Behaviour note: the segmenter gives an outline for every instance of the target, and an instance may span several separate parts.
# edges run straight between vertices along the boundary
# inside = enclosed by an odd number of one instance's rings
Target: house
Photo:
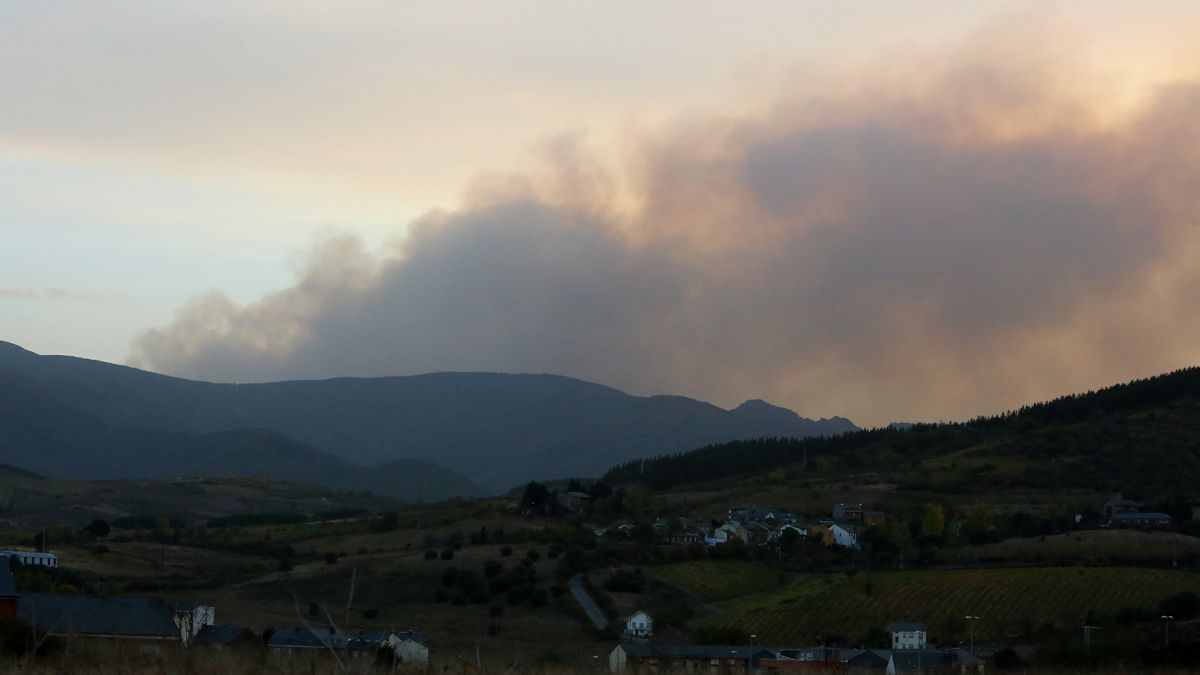
[[[1109,519],[1108,524],[1112,526],[1145,528],[1168,527],[1172,524],[1172,519],[1170,515],[1164,513],[1156,512],[1141,513],[1139,512],[1128,512],[1126,513],[1119,513],[1113,516]]]
[[[767,671],[827,671],[842,670],[842,665],[838,658],[838,649],[819,647],[807,647],[805,648],[785,648],[774,651],[774,655],[770,658],[762,658],[758,660],[758,668]]]
[[[394,634],[390,631],[378,631],[360,631],[346,640],[345,649],[351,656],[371,659],[375,658],[379,650],[386,647],[388,639]]]
[[[215,608],[211,606],[186,603],[184,604],[176,604],[171,606],[174,622],[180,632],[180,636],[184,646],[189,645],[196,636],[204,627],[215,623]]]
[[[398,663],[417,664],[427,665],[429,661],[429,652],[423,633],[411,631],[393,632],[388,638],[386,642],[391,649]]]
[[[726,532],[726,541],[737,539],[745,543],[749,541],[750,536],[747,528],[737,521],[729,521],[718,527],[717,530]]]
[[[346,645],[346,635],[335,628],[315,628],[311,629],[307,628],[280,628],[271,635],[267,643],[268,650],[277,654],[285,654],[310,653],[325,650],[343,650]]]
[[[771,659],[776,655],[770,650],[743,645],[686,645],[646,644],[620,644],[609,654],[609,671],[616,673],[644,670],[672,670],[705,671],[721,673],[757,668],[762,659]]]
[[[837,521],[856,521],[860,522],[863,520],[864,508],[862,504],[853,504],[839,503],[834,506],[832,510],[832,518]]]
[[[638,610],[626,619],[625,626],[625,634],[634,639],[649,639],[653,633],[653,619],[648,613],[642,610]]]
[[[588,493],[575,491],[557,493],[557,500],[562,507],[569,511],[577,513],[581,513],[592,503],[593,499]]]
[[[46,635],[127,640],[151,643],[183,643],[184,639],[180,626],[175,622],[176,610],[159,598],[143,598],[44,593],[27,593],[19,596],[17,603],[17,620],[32,628],[35,632]]]
[[[718,528],[710,531],[705,535],[704,542],[710,547],[714,547],[721,544],[727,543],[731,538],[728,531]]]
[[[1101,511],[1104,519],[1110,521],[1115,517],[1121,514],[1131,513],[1135,513],[1139,511],[1141,506],[1139,502],[1124,498],[1122,494],[1118,492],[1113,494],[1104,504]]]
[[[833,544],[839,546],[851,549],[859,549],[858,537],[858,528],[849,524],[837,523],[833,523],[828,526],[829,531],[833,538]]]
[[[924,624],[913,622],[894,622],[888,625],[888,630],[891,634],[891,644],[893,649],[900,650],[912,649],[917,650],[924,649],[927,645],[927,631]]]
[[[207,647],[220,650],[230,650],[253,649],[261,647],[261,641],[255,633],[246,627],[230,625],[210,625],[202,626],[192,641],[192,645],[198,647]]]
[[[37,552],[17,550],[5,550],[0,552],[0,558],[12,559],[14,558],[21,564],[25,566],[39,566],[53,569],[58,567],[58,560],[55,554],[47,552]]]

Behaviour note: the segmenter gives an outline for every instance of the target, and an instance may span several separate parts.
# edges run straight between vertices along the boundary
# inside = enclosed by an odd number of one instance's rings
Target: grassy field
[[[770,568],[760,564],[740,561],[690,561],[647,567],[644,571],[654,578],[712,601],[721,601],[744,597],[780,589],[794,582],[797,577],[791,573]]]
[[[975,628],[975,637],[983,639],[1023,633],[1045,622],[1075,626],[1085,619],[1089,610],[1111,615],[1126,607],[1151,608],[1166,596],[1183,591],[1200,591],[1200,574],[1160,569],[1059,567],[936,571],[903,571],[855,575],[819,575],[779,591],[724,603],[720,615],[702,620],[702,624],[735,628],[757,634],[764,643],[808,644],[819,634],[827,638],[836,635],[853,644],[869,631],[896,620],[922,621],[930,627],[931,637],[946,642],[964,639],[967,631],[961,617],[969,614],[983,617]]]
[[[992,559],[1031,561],[1059,559],[1072,559],[1086,561],[1105,561],[1109,560],[1134,561],[1169,560],[1176,558],[1200,556],[1200,538],[1172,532],[1119,529],[1091,530],[1041,537],[1012,539],[992,544],[948,550],[943,554],[946,559],[959,562],[973,562]]]

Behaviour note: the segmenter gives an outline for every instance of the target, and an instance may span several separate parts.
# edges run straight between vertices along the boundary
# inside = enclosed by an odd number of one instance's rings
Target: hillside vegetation
[[[974,632],[979,640],[1026,634],[1045,622],[1072,627],[1085,621],[1089,611],[1112,616],[1124,609],[1151,610],[1164,598],[1176,593],[1200,591],[1200,577],[1191,572],[1143,568],[1033,567],[1001,569],[895,571],[850,576],[838,574],[817,575],[783,590],[725,603],[719,615],[698,623],[755,633],[763,643],[796,644],[811,643],[817,634],[831,640],[840,635],[842,644],[857,644],[866,635],[894,620],[922,621],[929,626],[932,640],[948,644],[968,637],[963,616],[982,616]]]
[[[1044,488],[1076,487],[1097,490],[1135,489],[1144,492],[1195,492],[1200,476],[1200,368],[1191,368],[1083,394],[1068,396],[996,416],[978,418],[969,422],[868,430],[832,437],[797,439],[778,438],[722,443],[687,452],[620,464],[609,470],[603,480],[613,484],[640,483],[659,490],[712,480],[766,473],[778,468],[799,467],[832,476],[868,471],[888,475],[889,481],[924,490],[969,492],[984,484],[994,488],[1017,486]]]

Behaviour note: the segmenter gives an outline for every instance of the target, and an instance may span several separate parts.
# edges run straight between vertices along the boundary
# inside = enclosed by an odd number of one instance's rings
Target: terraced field
[[[728,627],[757,634],[764,643],[801,644],[812,642],[815,635],[840,635],[851,641],[894,620],[922,621],[929,626],[932,638],[947,642],[965,639],[967,630],[962,619],[966,614],[982,617],[974,631],[977,640],[1023,632],[1046,622],[1076,626],[1086,618],[1088,610],[1111,615],[1126,607],[1152,608],[1164,597],[1183,591],[1200,592],[1200,574],[1165,569],[1044,567],[1038,568],[914,571],[902,571],[855,575],[818,575],[781,590],[723,603],[720,614],[696,623],[704,625]]]
[[[715,561],[711,562],[685,562],[647,567],[644,572],[660,580],[713,601],[730,600],[784,588],[796,580],[796,575],[755,563],[740,561]]]

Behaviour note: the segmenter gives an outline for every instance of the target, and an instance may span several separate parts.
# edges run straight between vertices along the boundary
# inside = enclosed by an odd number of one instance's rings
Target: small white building
[[[835,545],[852,549],[858,549],[859,547],[856,533],[851,529],[840,524],[835,523],[828,526],[833,537]]]
[[[410,631],[398,633],[392,633],[384,643],[393,651],[399,663],[428,665],[429,659],[429,651],[424,641],[423,635]]]
[[[651,637],[653,633],[653,619],[647,612],[640,610],[630,616],[626,621],[625,633],[632,638],[641,639],[647,639]]]
[[[7,559],[16,558],[23,566],[39,566],[49,568],[58,568],[58,560],[56,555],[48,552],[41,552],[10,550],[0,551],[0,557]]]
[[[927,632],[924,624],[911,622],[892,622],[888,628],[892,638],[892,649],[900,650],[913,649],[924,649],[927,645]]]

